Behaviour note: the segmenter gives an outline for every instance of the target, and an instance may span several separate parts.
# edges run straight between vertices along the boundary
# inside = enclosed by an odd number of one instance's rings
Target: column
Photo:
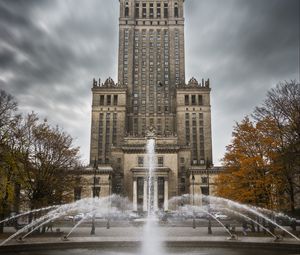
[[[137,211],[137,178],[134,178],[133,181],[133,211]]]
[[[164,211],[168,211],[168,178],[165,177],[164,180]]]
[[[145,212],[147,211],[148,201],[148,193],[147,195],[148,188],[147,181],[147,177],[144,177],[144,181],[143,194],[143,211]]]
[[[158,181],[157,177],[154,177],[154,206],[153,204],[154,208],[154,212],[156,212],[158,209]]]

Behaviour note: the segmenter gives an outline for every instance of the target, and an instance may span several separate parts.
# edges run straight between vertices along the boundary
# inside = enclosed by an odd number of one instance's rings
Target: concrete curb
[[[118,241],[114,240],[108,241],[97,241],[93,240],[89,241],[71,240],[69,241],[38,242],[36,243],[17,243],[5,245],[0,247],[0,253],[5,254],[5,252],[37,251],[52,250],[74,249],[93,248],[103,248],[126,247],[138,247],[142,243],[138,240],[130,240]],[[210,248],[210,247],[217,248],[223,248],[258,249],[276,250],[291,251],[295,251],[299,252],[300,248],[300,243],[288,242],[254,242],[250,242],[238,240],[236,241],[216,241],[200,240],[196,241],[178,240],[168,240],[164,242],[166,247],[175,247],[188,248],[192,247],[197,248],[203,247]]]

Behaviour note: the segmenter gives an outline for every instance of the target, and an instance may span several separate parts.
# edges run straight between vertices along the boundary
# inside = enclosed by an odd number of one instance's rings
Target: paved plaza
[[[143,237],[144,226],[143,222],[110,222],[108,230],[106,221],[101,221],[96,223],[96,230],[95,235],[90,236],[91,228],[91,223],[85,223],[74,230],[69,237],[69,241],[100,241],[104,242],[109,241],[141,241]],[[192,220],[188,220],[183,222],[170,223],[166,224],[160,224],[158,233],[159,237],[162,241],[225,241],[228,239],[229,235],[223,227],[217,226],[213,221],[212,228],[212,234],[208,236],[207,221],[196,221],[196,228],[193,228]],[[45,234],[32,234],[25,239],[25,242],[56,242],[60,240],[60,238],[69,233],[73,226],[71,222],[54,224],[52,228],[52,233],[49,229]],[[232,222],[230,226],[234,226],[239,241],[256,242],[273,242],[274,238],[268,234],[256,233],[247,232],[247,236],[243,236],[242,227]],[[0,237],[1,241],[6,237],[16,232],[15,229],[11,227],[7,227],[4,234]],[[276,234],[280,234],[284,236],[285,241],[294,242],[294,239],[292,239],[283,233],[282,230],[276,229]],[[299,237],[300,229],[298,226],[297,231]],[[9,243],[14,243],[17,241],[13,240]],[[291,230],[288,226],[287,230]]]

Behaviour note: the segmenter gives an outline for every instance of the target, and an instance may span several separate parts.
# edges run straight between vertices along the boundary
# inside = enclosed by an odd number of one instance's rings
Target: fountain
[[[22,213],[6,219],[0,222],[4,223],[32,213],[45,213],[40,217],[35,219],[28,225],[14,233],[5,240],[0,241],[0,251],[13,251],[14,255],[19,250],[28,250],[30,255],[36,254],[31,251],[31,244],[34,243],[34,247],[40,247],[40,250],[65,247],[71,249],[70,254],[82,254],[82,248],[101,247],[113,248],[113,252],[108,254],[126,254],[127,249],[120,251],[115,247],[137,247],[141,242],[141,250],[134,250],[133,254],[151,255],[161,255],[168,254],[175,247],[185,247],[183,251],[179,248],[175,248],[175,254],[197,254],[187,246],[200,247],[218,246],[222,250],[215,253],[211,250],[206,254],[216,254],[228,251],[223,247],[230,247],[246,248],[256,246],[260,248],[272,248],[269,254],[280,254],[280,249],[296,250],[300,248],[300,240],[297,236],[281,226],[268,215],[293,220],[287,216],[264,209],[241,204],[224,198],[194,194],[175,197],[169,200],[169,206],[173,211],[164,213],[167,220],[173,212],[185,224],[184,228],[176,228],[167,224],[163,227],[158,217],[158,207],[153,196],[158,194],[154,188],[153,181],[155,177],[156,162],[155,149],[155,131],[151,128],[147,134],[146,147],[147,189],[147,214],[142,229],[128,225],[124,227],[126,236],[122,237],[117,232],[109,238],[100,235],[82,239],[71,236],[83,225],[90,224],[91,219],[95,221],[95,216],[101,219],[109,219],[111,224],[116,219],[129,224],[133,206],[127,199],[116,195],[102,198],[87,198],[68,204],[52,206]],[[263,229],[277,241],[280,240],[279,236],[271,231],[254,217],[265,221],[289,235],[292,239],[275,243],[264,239],[247,240],[237,239],[237,235],[230,230],[222,220],[217,218],[211,211],[217,211],[236,216],[260,226]],[[70,228],[60,241],[60,239],[35,243],[34,238],[27,240],[33,233],[50,222],[62,219],[65,215],[82,213],[83,217]],[[212,236],[208,239],[201,235],[201,230],[190,227],[187,231],[185,220],[193,212],[193,220],[195,225],[195,215],[202,213],[213,219],[223,230],[223,234],[219,236]],[[86,250],[86,254],[98,254],[97,251]],[[192,203],[190,202],[195,201],[203,201],[205,205]],[[240,254],[251,254],[244,249]],[[46,254],[59,254],[55,250]],[[183,229],[186,236],[179,233]],[[101,234],[105,234],[103,226]],[[18,244],[15,239],[23,242]],[[114,227],[107,231],[113,231]],[[172,230],[177,229],[178,233]]]
[[[174,235],[173,239],[165,232],[170,228],[161,226],[154,208],[151,182],[155,165],[149,164],[148,208],[149,208],[143,228],[134,227],[135,230],[139,236],[131,238],[128,237],[121,241],[116,241],[117,245],[127,246],[126,243],[130,246],[136,246],[137,242],[142,242],[141,251],[134,251],[134,253],[146,255],[151,254],[157,254],[159,255],[168,254],[169,250],[165,246],[174,246],[178,245],[185,246],[211,246],[211,241],[215,246],[223,247],[229,244],[232,246],[245,247],[250,244],[246,241],[242,241],[246,237],[240,237],[238,242],[234,241],[234,234],[226,226],[224,222],[216,217],[211,212],[207,210],[207,206],[187,204],[179,207],[174,213],[182,213],[182,222],[186,215],[184,215],[192,212],[209,214],[224,230],[230,237],[226,239],[224,235],[218,238],[212,236],[210,242],[206,239],[201,241],[201,237],[196,238],[193,236],[187,239]],[[127,199],[114,195],[110,197],[102,198],[93,198],[83,199],[74,203],[56,206],[42,210],[45,214],[25,227],[19,230],[8,238],[0,243],[0,250],[8,251],[12,246],[15,252],[20,247],[30,250],[30,245],[35,240],[34,238],[28,239],[36,230],[51,221],[55,220],[72,213],[83,213],[84,215],[63,237],[64,240],[69,240],[64,247],[73,248],[76,238],[71,235],[83,224],[88,224],[95,213],[105,219],[109,217],[112,219],[117,218],[127,222],[130,216],[131,211],[128,209],[132,206]],[[242,205],[226,199],[210,196],[200,196],[195,199],[204,201],[208,198],[211,202],[210,207],[213,211],[217,210],[232,215],[236,215],[254,223],[258,225],[263,229],[271,236],[278,241],[279,237],[251,216],[259,217],[275,225],[280,230],[285,232],[295,239],[294,243],[291,239],[277,243],[264,240],[256,244],[260,247],[283,247],[287,250],[287,247],[300,247],[299,238],[285,228],[279,225],[268,217],[265,209]],[[97,245],[111,247],[112,243],[101,240],[101,235],[95,242],[83,241],[78,241],[80,246],[74,247],[93,247]],[[170,200],[170,208],[183,199],[190,202],[188,194],[183,197],[175,197]],[[61,247],[62,242],[58,239],[52,247],[44,243],[39,244],[42,250],[45,245],[49,249],[53,249],[53,247]],[[154,149],[154,141],[149,139],[148,144],[150,148]],[[126,208],[114,207],[118,204],[126,204]],[[14,238],[18,238],[23,241],[21,244],[17,244]],[[7,219],[5,221],[19,218],[19,214],[15,216]],[[133,227],[127,226],[128,232],[132,231]],[[199,231],[193,229],[190,224],[190,231]],[[110,201],[113,204],[110,211]],[[149,162],[153,162],[150,155]],[[250,242],[252,248],[254,243]],[[178,228],[177,231],[182,231]],[[115,254],[122,254],[121,252]],[[53,237],[51,243],[53,243]]]
[[[146,147],[147,158],[146,159],[146,166],[148,170],[148,199],[147,197],[148,206],[146,223],[145,225],[143,234],[142,251],[142,255],[150,255],[154,254],[159,255],[164,254],[162,250],[161,233],[158,228],[158,219],[156,214],[157,206],[154,201],[154,195],[157,191],[153,190],[154,188],[154,173],[156,164],[155,149],[155,144],[154,133],[153,131],[150,133],[148,133],[148,137]]]

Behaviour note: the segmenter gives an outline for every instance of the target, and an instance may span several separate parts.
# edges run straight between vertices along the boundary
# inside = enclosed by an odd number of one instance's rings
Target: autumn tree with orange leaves
[[[269,92],[263,106],[256,109],[253,121],[248,116],[235,125],[231,144],[226,147],[226,151],[223,161],[225,171],[218,176],[216,182],[217,186],[216,191],[217,195],[241,202],[274,210],[295,210],[295,195],[299,194],[299,187],[297,182],[299,174],[299,163],[297,160],[299,145],[298,127],[300,103],[299,84],[292,82],[290,83],[280,84],[274,89]],[[289,111],[283,109],[279,110],[281,114],[291,115],[289,119],[287,115],[281,123],[278,114],[274,116],[275,108],[278,112],[278,106],[273,105],[275,100],[282,102],[283,106],[288,107]],[[290,118],[294,122],[289,122]],[[291,103],[293,107],[291,110]]]

